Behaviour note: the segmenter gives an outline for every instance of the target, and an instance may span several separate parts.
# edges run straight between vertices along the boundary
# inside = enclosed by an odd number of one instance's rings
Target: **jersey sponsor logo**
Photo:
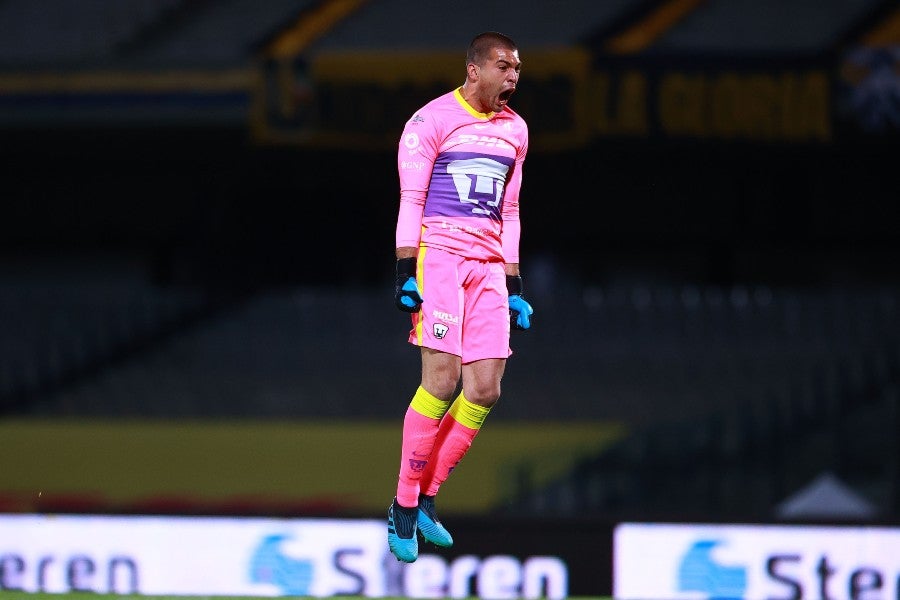
[[[512,149],[513,147],[507,142],[503,138],[499,138],[495,136],[487,136],[471,134],[460,134],[457,138],[451,141],[452,144],[469,145],[474,145],[495,148]]]
[[[405,135],[403,142],[408,149],[412,149],[418,147],[420,143],[419,137],[417,133],[410,132]]]
[[[442,321],[453,324],[459,324],[459,316],[455,315],[442,311],[434,310],[432,314],[433,317]]]
[[[422,161],[411,161],[403,160],[400,164],[401,169],[405,170],[409,170],[422,171],[426,163]]]
[[[482,237],[487,237],[493,232],[489,229],[467,225],[459,225],[446,221],[441,221],[438,226],[442,229],[452,232],[463,232]]]

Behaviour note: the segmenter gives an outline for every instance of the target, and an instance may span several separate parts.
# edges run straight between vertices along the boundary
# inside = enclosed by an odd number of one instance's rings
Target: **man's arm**
[[[512,330],[526,330],[530,328],[531,324],[531,316],[534,312],[532,307],[524,298],[524,287],[522,277],[520,276],[518,263],[510,263],[505,265],[506,279],[506,285],[509,296],[510,325]]]
[[[396,248],[396,257],[398,260],[408,258],[413,258],[417,257],[418,253],[418,247],[405,246]]]
[[[417,283],[416,274],[417,269],[415,247],[399,247],[397,251],[395,288],[395,304],[401,311],[414,313],[419,311],[423,300]]]

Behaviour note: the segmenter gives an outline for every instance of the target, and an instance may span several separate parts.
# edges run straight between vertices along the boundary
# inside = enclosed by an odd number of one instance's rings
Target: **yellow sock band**
[[[443,401],[436,397],[420,386],[416,391],[410,405],[413,410],[426,417],[437,419],[441,419],[447,411],[450,405],[450,401]]]
[[[472,403],[466,399],[461,392],[453,403],[449,410],[450,415],[459,423],[471,429],[480,429],[487,416],[490,411],[490,408]]]

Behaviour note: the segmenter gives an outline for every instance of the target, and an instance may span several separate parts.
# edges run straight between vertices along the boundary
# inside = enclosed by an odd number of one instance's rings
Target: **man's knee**
[[[449,400],[455,395],[461,374],[461,367],[458,357],[437,353],[430,352],[423,355],[422,386],[430,393],[440,399]]]
[[[421,384],[424,389],[434,396],[442,400],[449,401],[454,397],[458,384],[458,378],[454,378],[441,374],[427,374],[423,373],[422,383]]]
[[[475,404],[490,408],[498,401],[501,391],[501,381],[504,373],[505,359],[486,359],[467,364],[463,368],[463,389],[466,399]]]
[[[466,400],[475,404],[489,408],[493,406],[499,400],[500,394],[500,384],[498,380],[497,382],[481,383],[474,385],[463,390]]]

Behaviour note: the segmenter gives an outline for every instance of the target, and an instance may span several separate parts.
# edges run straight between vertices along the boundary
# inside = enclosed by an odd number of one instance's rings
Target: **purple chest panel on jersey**
[[[444,152],[439,155],[435,161],[426,201],[424,213],[426,217],[438,216],[453,217],[477,217],[500,221],[504,187],[511,168],[514,164],[514,158],[473,152]]]

